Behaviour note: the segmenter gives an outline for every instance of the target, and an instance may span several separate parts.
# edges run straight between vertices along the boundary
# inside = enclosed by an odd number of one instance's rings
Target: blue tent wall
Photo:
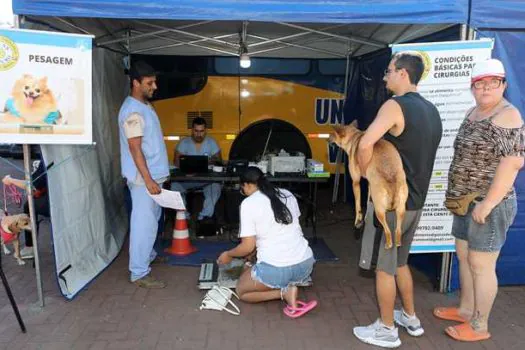
[[[453,23],[465,23],[468,11],[468,0],[397,0],[393,1],[379,0],[334,0],[330,1],[310,0],[253,0],[249,1],[229,0],[164,0],[160,1],[128,0],[13,0],[13,10],[15,14],[46,16],[73,17],[147,19],[208,20],[229,20],[280,21],[322,23],[404,23],[408,24]]]
[[[523,29],[525,24],[524,22],[525,14],[525,1],[521,0],[471,0],[470,23],[474,28],[509,29]]]

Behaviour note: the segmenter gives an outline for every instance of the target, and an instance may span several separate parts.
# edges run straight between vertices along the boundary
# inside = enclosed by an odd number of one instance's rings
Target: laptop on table
[[[202,155],[181,155],[179,159],[180,171],[183,173],[187,174],[208,173],[208,156]]]

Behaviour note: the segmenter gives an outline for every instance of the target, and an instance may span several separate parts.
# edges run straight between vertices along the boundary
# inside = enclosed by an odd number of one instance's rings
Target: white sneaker
[[[27,247],[27,246],[22,249],[21,248],[20,254],[22,259],[30,259],[34,258],[34,252],[33,247]]]
[[[395,327],[390,328],[384,325],[380,319],[378,319],[372,324],[368,326],[360,327],[354,327],[353,332],[356,337],[363,342],[381,347],[388,348],[398,348],[401,344],[398,333],[398,328],[394,326]]]
[[[419,319],[416,315],[409,316],[402,310],[394,310],[394,319],[395,323],[402,327],[406,329],[409,335],[416,337],[418,337],[424,334],[424,330]]]

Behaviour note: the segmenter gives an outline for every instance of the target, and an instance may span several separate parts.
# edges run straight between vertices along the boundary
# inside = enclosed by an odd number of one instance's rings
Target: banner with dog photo
[[[455,251],[454,238],[451,234],[453,216],[444,205],[445,195],[448,179],[448,171],[453,155],[453,144],[458,130],[468,109],[476,104],[470,89],[470,74],[475,62],[491,58],[493,40],[476,40],[474,41],[462,41],[392,45],[392,52],[409,51],[414,51],[420,54],[425,64],[425,70],[418,86],[418,92],[436,106],[440,113],[443,127],[443,135],[437,152],[431,181],[422,216],[412,244],[411,253],[446,252]]]
[[[87,144],[92,142],[92,36],[40,31],[13,29],[0,29],[0,100],[0,139],[6,143],[31,144]]]

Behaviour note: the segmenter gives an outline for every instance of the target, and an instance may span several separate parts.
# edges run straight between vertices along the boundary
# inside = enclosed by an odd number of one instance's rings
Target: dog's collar
[[[2,240],[4,244],[10,243],[13,241],[17,239],[17,234],[14,233],[4,229],[3,225],[0,225],[0,235]]]
[[[0,226],[0,229],[4,232],[8,234],[13,234],[13,233],[9,228],[9,224],[8,224],[6,229],[5,225],[3,221]]]

